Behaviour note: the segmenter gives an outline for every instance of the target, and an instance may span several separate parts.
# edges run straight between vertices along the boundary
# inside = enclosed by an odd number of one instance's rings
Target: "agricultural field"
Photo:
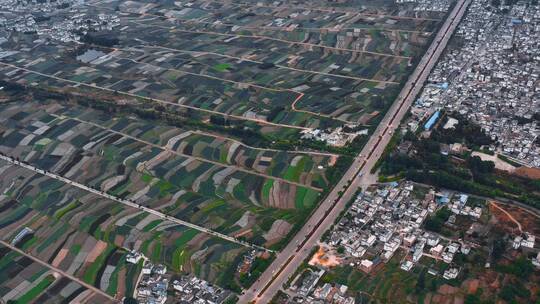
[[[397,4],[393,1],[292,2],[256,1],[92,1],[61,3],[41,10],[42,3],[18,3],[15,11],[0,15],[10,21],[0,32],[0,46],[0,240],[35,258],[117,299],[133,296],[142,266],[125,262],[129,250],[139,251],[151,262],[164,264],[175,274],[191,274],[236,292],[247,287],[258,278],[238,275],[237,269],[261,271],[302,225],[320,201],[330,191],[380,121],[419,60],[453,1],[440,0],[443,6],[429,10],[416,3]],[[48,270],[35,270],[39,277],[25,278],[33,288],[9,299],[27,302],[41,296],[54,302],[80,295],[62,290],[66,278],[50,277]],[[343,144],[310,138],[310,133],[322,131],[348,138]],[[19,14],[34,20],[19,27]],[[255,257],[255,266],[250,264],[249,256]],[[90,297],[97,296],[87,291],[80,291]]]
[[[7,247],[0,245],[0,298],[3,302],[16,303],[57,303],[73,301],[76,302],[109,303],[110,300],[61,275],[23,255],[16,252]]]
[[[67,109],[55,103],[38,105],[34,104],[6,106],[2,108],[4,131],[0,141],[0,152],[85,185],[163,212],[183,220],[233,236],[240,236],[257,244],[267,246],[280,241],[291,227],[301,221],[303,216],[316,204],[319,194],[326,185],[324,170],[331,160],[328,156],[311,157],[307,155],[272,151],[260,151],[229,141],[206,135],[197,134],[168,126],[157,126],[127,117],[105,121],[102,113],[76,108]]]
[[[213,282],[221,283],[223,272],[235,256],[242,254],[246,249],[238,245],[211,236],[205,233],[169,222],[152,215],[93,194],[23,168],[19,168],[2,161],[0,167],[5,180],[0,183],[2,194],[0,204],[0,233],[4,242],[12,242],[22,229],[29,228],[34,232],[22,238],[16,245],[33,256],[54,266],[118,298],[132,294],[142,264],[135,265],[126,263],[125,258],[128,248],[137,250],[144,254],[152,261],[167,264],[173,271],[194,273]]]
[[[388,108],[425,48],[431,36],[444,16],[444,11],[415,11],[414,7],[393,5],[365,8],[364,12],[355,11],[352,3],[337,10],[286,5],[277,8],[271,3],[222,3],[202,1],[188,4],[164,2],[124,1],[90,2],[78,9],[90,15],[118,12],[121,31],[114,31],[114,46],[89,43],[75,46],[50,44],[34,45],[26,39],[9,40],[6,46],[17,50],[27,48],[28,52],[14,52],[1,59],[11,66],[3,66],[4,72],[13,81],[24,83],[37,83],[49,87],[82,86],[130,97],[163,102],[179,108],[201,110],[200,112],[234,116],[259,122],[270,122],[288,128],[323,128],[347,123],[366,124]],[[25,70],[16,69],[23,66]]]

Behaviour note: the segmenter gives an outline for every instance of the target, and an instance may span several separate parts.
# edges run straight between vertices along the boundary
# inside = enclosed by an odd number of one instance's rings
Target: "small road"
[[[291,104],[291,108],[294,112],[305,113],[314,116],[339,121],[346,124],[355,124],[358,122],[345,120],[334,116],[296,108],[296,103],[306,95],[304,93],[287,88],[279,87],[269,87],[250,82],[236,81],[203,73],[195,73],[180,69],[168,67],[164,67],[128,57],[124,57],[117,55],[118,51],[127,53],[138,52],[149,55],[145,48],[150,48],[161,49],[169,51],[190,54],[207,55],[211,55],[260,64],[264,62],[238,57],[230,56],[212,52],[183,50],[153,45],[142,45],[138,47],[118,48],[96,46],[113,51],[105,56],[107,56],[130,61],[134,63],[150,66],[155,68],[173,71],[183,74],[206,78],[223,82],[231,83],[240,87],[253,87],[261,90],[265,90],[273,92],[285,92],[297,95]],[[299,69],[278,65],[274,66],[280,69],[284,69],[307,73],[329,76],[354,80],[398,85],[398,82],[362,78],[329,73],[319,72]],[[95,45],[79,42],[79,44],[94,47]],[[147,42],[137,39],[142,42]]]
[[[164,220],[168,221],[191,228],[210,235],[216,237],[247,247],[264,251],[272,251],[261,246],[255,245],[215,231],[184,221],[147,207],[141,205],[129,200],[122,199],[99,190],[94,189],[56,174],[44,170],[4,155],[0,155],[0,159],[34,172],[35,172],[60,181],[69,185],[86,191],[116,202],[154,215]]]
[[[305,224],[289,243],[276,257],[274,261],[254,284],[239,298],[239,303],[247,303],[253,301],[257,303],[269,303],[272,298],[307,257],[311,250],[317,243],[325,232],[336,220],[359,188],[365,188],[374,178],[370,171],[380,157],[406,113],[420,91],[447,44],[454,31],[472,0],[458,0],[456,4],[412,74],[395,101],[359,155],[354,159],[353,163],[335,187],[312,214]]]
[[[165,67],[127,57],[123,57],[115,55],[114,52],[109,54],[110,56],[118,59],[122,59],[162,69],[171,70],[179,73],[202,77],[229,83],[244,87],[246,86],[274,92],[286,92],[298,95],[291,104],[291,109],[295,112],[304,113],[318,117],[322,117],[333,120],[339,121],[346,124],[355,124],[358,122],[345,120],[331,115],[319,113],[311,111],[298,109],[296,105],[305,95],[304,93],[287,88],[277,87],[272,88],[249,82],[241,82],[201,73],[195,73],[175,68]],[[281,65],[274,65],[279,69],[283,69],[305,73],[314,74],[360,81],[389,84],[390,85],[398,85],[398,82],[391,81],[370,79],[358,77],[335,74],[294,68]],[[169,51],[189,54],[212,55],[259,64],[263,64],[263,62],[245,58],[221,54],[213,52],[183,50],[154,45],[144,46],[143,44],[142,48],[152,48],[161,49]],[[109,48],[112,50],[118,50],[128,52],[135,51],[147,54],[144,50],[140,50],[135,47],[125,49]]]
[[[517,207],[524,211],[524,212],[528,213],[533,216],[540,219],[540,211],[537,209],[533,207],[520,202],[507,199],[503,198],[496,198],[498,204]],[[489,197],[484,199],[489,200]]]
[[[398,58],[404,60],[410,60],[411,57],[392,54],[375,52],[371,51],[366,51],[359,49],[354,49],[335,47],[316,44],[304,42],[296,41],[292,41],[268,36],[260,35],[233,34],[210,31],[197,31],[193,30],[179,29],[176,28],[171,30],[173,32],[181,32],[197,34],[203,34],[220,36],[245,38],[263,40],[267,40],[279,42],[289,44],[290,46],[297,45],[304,46],[310,48],[317,48],[334,51],[347,52],[366,54],[383,57],[387,57]]]
[[[343,52],[362,53],[378,56],[397,58],[407,60],[411,59],[411,57],[392,54],[368,51],[357,49],[353,49],[336,47],[299,41],[295,41],[262,35],[254,35],[224,33],[212,31],[196,31],[184,29],[180,29],[173,27],[160,26],[153,24],[152,26],[164,28],[171,30],[171,32],[175,31],[187,33],[200,34],[214,35],[218,36],[235,37],[275,41],[291,45],[299,45],[311,48],[317,48]],[[169,17],[148,13],[140,13],[129,11],[121,11],[119,12],[133,14],[145,17],[154,17],[160,20],[164,19],[179,21],[186,23],[204,24],[212,26],[217,25],[221,25],[250,30],[278,30],[287,31],[287,28],[264,26],[248,26],[229,23],[219,23],[190,19],[184,19],[176,17]],[[387,31],[403,32],[410,33],[427,34],[424,32],[394,29],[387,29]],[[100,9],[113,10],[110,8],[89,4],[84,4],[84,5]],[[304,30],[333,30],[330,28],[300,28]],[[378,30],[375,28],[371,28],[368,30]]]
[[[350,123],[356,123],[354,122],[348,121],[328,115],[305,110],[300,110],[295,107],[295,105],[299,100],[305,96],[305,94],[291,89],[277,88],[272,88],[259,85],[252,83],[240,82],[228,79],[226,79],[206,74],[202,74],[190,72],[174,68],[167,68],[156,65],[138,60],[127,57],[123,57],[112,54],[111,56],[116,58],[125,60],[133,62],[138,64],[145,65],[165,70],[174,71],[183,74],[206,78],[223,82],[231,83],[239,86],[240,87],[252,87],[273,92],[286,92],[298,95],[291,104],[291,109],[295,112],[306,113],[315,116],[324,117],[330,119],[339,121],[347,124]]]
[[[405,33],[412,34],[429,35],[433,32],[424,31],[401,29],[396,28],[374,27],[299,27],[293,28],[289,27],[265,26],[239,26],[231,24],[219,24],[226,26],[231,27],[235,26],[239,28],[251,30],[259,30],[266,31],[264,30],[292,32],[293,31],[302,31],[306,32],[312,31],[317,32],[321,32],[352,31],[373,31],[388,32]],[[350,49],[352,51],[356,49]]]
[[[299,45],[307,47],[311,49],[313,48],[317,48],[334,51],[367,54],[375,56],[386,57],[398,58],[402,60],[410,60],[412,57],[392,54],[369,51],[358,49],[343,48],[310,43],[298,41],[294,41],[262,35],[258,35],[252,34],[253,35],[240,34],[226,33],[211,31],[205,31],[193,30],[181,29],[155,25],[156,24],[152,24],[152,26],[170,29],[171,32],[180,32],[198,34],[202,34],[218,36],[223,36],[233,38],[233,37],[253,39],[260,40],[267,40],[284,43],[288,44],[290,46]],[[384,81],[380,81],[367,79],[367,81],[380,82]],[[147,24],[141,23],[137,23],[137,24],[149,26]],[[159,15],[151,15],[156,17]],[[247,27],[241,26],[243,28]]]
[[[49,269],[54,272],[59,274],[75,282],[96,293],[116,303],[120,303],[121,301],[112,297],[112,296],[93,286],[81,280],[74,276],[67,273],[60,269],[42,261],[39,259],[33,256],[2,240],[0,240],[0,244],[18,253]]]
[[[301,187],[309,188],[313,190],[318,192],[322,192],[324,190],[313,186],[291,181],[278,177],[273,176],[259,172],[234,165],[225,164],[220,162],[209,160],[205,158],[195,156],[179,152],[168,147],[159,145],[139,138],[122,132],[117,131],[89,121],[83,120],[79,118],[62,115],[50,114],[55,117],[62,119],[69,119],[101,129],[111,133],[119,135],[123,137],[128,138],[141,143],[179,156],[197,160],[198,161],[211,164],[216,166],[229,168],[246,173],[251,175],[255,175],[281,182]]]
[[[268,87],[260,85],[250,82],[245,82],[232,80],[206,74],[190,72],[188,71],[170,67],[164,67],[150,63],[128,57],[117,56],[113,51],[113,53],[109,53],[110,57],[126,60],[135,63],[149,66],[157,68],[164,70],[168,70],[177,72],[183,74],[215,80],[222,82],[230,83],[236,85],[240,87],[252,87],[263,90],[274,92],[289,92],[295,94],[302,94],[298,92],[291,89],[275,88]],[[122,51],[129,51],[129,49],[115,49]]]
[[[516,220],[511,214],[504,209],[499,206],[496,202],[492,201],[489,204],[491,205],[506,215],[510,220],[511,221],[516,224],[517,227],[521,234],[523,232],[521,223]]]

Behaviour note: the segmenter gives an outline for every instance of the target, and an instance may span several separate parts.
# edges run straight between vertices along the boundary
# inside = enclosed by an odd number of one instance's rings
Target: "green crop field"
[[[15,303],[22,304],[31,302],[48,287],[52,284],[55,280],[54,276],[50,275],[49,275],[44,278],[36,285],[31,289],[28,291],[23,295],[15,300]]]

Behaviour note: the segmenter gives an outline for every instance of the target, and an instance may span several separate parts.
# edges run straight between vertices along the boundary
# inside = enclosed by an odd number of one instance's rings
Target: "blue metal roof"
[[[431,129],[432,127],[438,119],[440,115],[440,111],[436,111],[430,118],[426,123],[424,126],[424,129],[427,130]]]

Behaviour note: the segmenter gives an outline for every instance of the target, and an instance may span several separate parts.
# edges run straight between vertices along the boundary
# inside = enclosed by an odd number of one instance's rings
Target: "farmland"
[[[88,301],[103,302],[109,300],[100,295],[95,293],[68,278],[59,276],[51,270],[12,250],[0,244],[0,298],[4,301],[12,301],[15,303],[28,303],[34,301],[37,303],[58,303],[64,301]]]
[[[244,249],[238,246],[196,231],[164,221],[160,221],[151,215],[132,209],[125,208],[110,201],[24,169],[19,169],[2,162],[1,166],[3,174],[14,183],[2,183],[2,188],[5,193],[0,201],[2,213],[0,228],[4,241],[11,241],[25,226],[33,231],[32,235],[21,239],[17,244],[21,249],[75,276],[89,284],[97,286],[113,296],[120,296],[132,293],[140,265],[125,264],[126,248],[134,248],[149,256],[153,261],[165,263],[178,271],[192,271],[205,278],[215,280],[219,279],[220,270],[227,266],[228,256],[241,253]],[[184,258],[178,262],[177,252],[184,252]]]
[[[327,184],[323,170],[333,158],[329,156],[256,149],[212,134],[196,133],[165,125],[155,125],[127,116],[108,120],[103,112],[79,107],[65,107],[53,101],[40,103],[8,104],[1,106],[2,134],[0,152],[71,180],[154,209],[177,218],[264,246],[270,246],[283,240],[288,232],[316,203],[321,188]],[[112,295],[131,294],[139,268],[124,262],[128,249],[138,250],[154,261],[166,264],[174,271],[193,273],[212,282],[226,282],[223,271],[230,267],[235,257],[245,252],[245,248],[192,229],[176,225],[153,215],[130,208],[50,178],[7,163],[2,163],[2,230],[7,242],[26,226],[36,232],[20,246],[42,260],[56,263],[89,284],[96,284]],[[95,253],[91,248],[100,248]]]
[[[431,10],[412,3],[398,4],[393,1],[343,2],[312,1],[303,5],[287,1],[278,6],[274,1],[89,1],[40,8],[47,14],[36,17],[35,28],[6,27],[10,39],[0,39],[0,218],[0,240],[22,252],[6,247],[0,266],[22,259],[26,268],[25,254],[44,263],[31,268],[31,278],[22,276],[28,287],[7,299],[27,303],[41,297],[51,302],[78,297],[117,299],[133,296],[141,277],[142,263],[127,263],[126,258],[132,250],[143,254],[145,262],[164,264],[172,274],[191,274],[237,293],[258,279],[248,275],[252,269],[259,275],[302,225],[343,174],[389,108],[419,60],[452,3],[445,0],[440,8]],[[305,136],[318,131],[352,136],[342,145]],[[27,9],[37,15],[39,4],[17,4],[13,17]],[[58,278],[46,265],[66,274]],[[98,289],[88,291],[80,283]]]
[[[124,29],[115,36],[119,43],[115,47],[83,45],[72,51],[53,45],[35,45],[30,52],[20,52],[3,59],[5,63],[16,62],[19,67],[23,61],[32,75],[17,72],[14,79],[23,79],[58,87],[78,83],[119,93],[173,103],[182,108],[196,109],[270,122],[285,126],[314,127],[334,126],[345,121],[352,123],[368,123],[372,113],[387,108],[407,76],[444,13],[439,12],[418,12],[422,16],[395,19],[383,13],[384,7],[368,13],[370,17],[353,15],[347,12],[305,11],[300,8],[279,8],[268,6],[207,3],[184,8],[166,3],[113,2],[105,4],[91,2],[81,9],[91,14],[119,11],[120,24]],[[215,23],[216,15],[228,17]],[[20,41],[11,46],[20,48],[24,42]],[[288,21],[281,21],[281,16],[289,16]],[[10,67],[4,72],[10,75]]]
[[[232,235],[240,234],[261,245],[267,245],[265,240],[260,238],[261,233],[266,233],[273,220],[285,220],[293,224],[301,219],[302,213],[313,208],[322,188],[327,185],[323,169],[331,159],[327,156],[309,156],[301,154],[255,150],[231,141],[167,126],[157,126],[125,117],[106,121],[100,120],[100,113],[96,111],[85,111],[81,108],[67,109],[56,104],[41,106],[29,104],[23,107],[17,106],[6,107],[2,109],[6,125],[11,126],[0,141],[0,151],[12,157],[23,159],[39,168],[59,174],[80,183],[164,212],[177,218]],[[301,212],[288,212],[296,208]]]

